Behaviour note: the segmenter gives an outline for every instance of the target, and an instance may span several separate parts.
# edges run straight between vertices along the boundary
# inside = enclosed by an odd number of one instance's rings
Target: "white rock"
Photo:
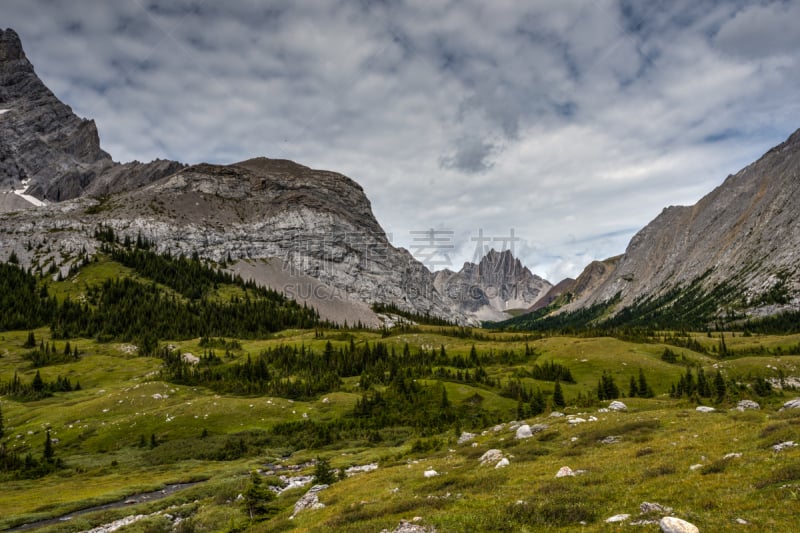
[[[598,413],[607,413],[611,411],[607,408],[600,408],[599,410],[598,408]]]
[[[795,398],[795,399],[785,402],[783,406],[783,409],[800,409],[800,398]]]
[[[438,472],[433,469],[428,469],[423,474],[425,478],[430,478],[435,477],[439,475]]]
[[[575,417],[568,420],[567,422],[572,425],[583,423],[587,422],[586,421],[585,419],[579,417]]]
[[[623,402],[614,400],[616,401],[612,401],[607,408],[613,411],[626,411],[627,407]]]
[[[741,525],[746,525],[750,523],[746,520],[741,518],[736,518],[736,522]]]
[[[290,518],[294,517],[301,511],[309,509],[318,509],[323,508],[326,506],[319,501],[318,493],[326,488],[330,485],[324,484],[313,486],[309,491],[296,502],[292,516]]]
[[[508,459],[504,457],[504,458],[499,461],[495,466],[496,469],[503,468],[509,465],[510,463]]]
[[[756,410],[760,409],[760,405],[754,401],[745,399],[738,402],[737,407],[738,411],[751,410]]]
[[[708,413],[715,412],[716,410],[715,408],[708,406],[698,406],[696,409],[697,412]]]
[[[472,440],[476,437],[476,434],[467,432],[462,432],[456,443],[460,445],[468,442]]]
[[[604,438],[600,441],[600,442],[604,444],[613,444],[618,443],[622,440],[620,436],[608,436]]]
[[[200,358],[189,352],[185,353],[184,352],[181,356],[182,361],[189,364],[195,365],[199,363],[200,362]]]
[[[668,514],[672,512],[672,508],[664,506],[658,503],[650,502],[642,502],[640,505],[640,510],[641,514],[656,513]]]
[[[780,443],[773,446],[772,447],[775,452],[781,452],[782,450],[798,446],[798,444],[793,441],[787,441]]]
[[[681,519],[674,517],[663,517],[659,523],[659,525],[663,533],[699,533],[699,529],[694,525]]]
[[[345,470],[346,475],[349,477],[360,473],[364,473],[374,471],[378,469],[378,463],[371,463],[366,465],[354,466],[350,467]]]
[[[330,399],[326,397],[322,399],[322,403],[324,404],[328,404],[330,403]]]
[[[492,431],[496,432],[500,432],[501,431],[505,428],[505,424],[501,424],[503,423],[497,425],[492,428]]]
[[[608,523],[615,523],[622,522],[630,518],[630,514],[618,514],[613,516],[606,519],[605,522]]]
[[[689,467],[689,468],[692,472],[693,471],[697,470],[703,467],[703,464],[694,464]]]
[[[517,428],[515,438],[518,439],[523,439],[532,438],[533,434],[529,425],[525,424]]]
[[[723,460],[733,459],[742,457],[742,453],[736,452],[732,452],[723,456]]]
[[[495,463],[503,458],[503,453],[498,449],[490,449],[482,455],[480,459],[480,463],[483,464]]]
[[[549,416],[551,417],[555,417],[557,418],[566,416],[563,413],[557,411],[552,411]]]
[[[575,476],[575,473],[570,467],[566,466],[562,466],[558,471],[554,477],[559,478],[571,476]]]

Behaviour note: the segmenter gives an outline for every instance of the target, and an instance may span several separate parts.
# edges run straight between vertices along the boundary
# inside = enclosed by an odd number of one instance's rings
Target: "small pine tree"
[[[22,346],[25,348],[34,348],[36,345],[35,336],[33,330],[28,333],[27,339],[24,345]]]
[[[39,392],[43,391],[45,386],[39,371],[37,370],[36,374],[33,379],[32,383],[32,387],[34,391]]]
[[[266,515],[269,511],[269,503],[275,498],[275,494],[264,484],[260,474],[254,470],[251,474],[247,487],[243,494],[243,502],[251,520],[253,520],[260,516]]]
[[[718,369],[713,380],[715,396],[716,399],[719,403],[725,399],[727,392],[727,387],[724,378]]]
[[[654,392],[650,386],[647,382],[643,369],[640,368],[639,371],[638,388],[639,396],[647,398],[651,398],[655,396]]]
[[[314,477],[314,484],[325,484],[329,485],[334,483],[337,480],[328,461],[317,456]]]
[[[150,448],[152,449],[158,446],[158,441],[156,436],[154,435],[156,434],[151,433],[150,440]]]
[[[628,396],[633,398],[639,396],[639,390],[636,379],[632,376],[630,378],[629,388],[629,392]]]
[[[562,389],[559,381],[557,379],[555,383],[553,395],[553,405],[556,407],[560,407],[562,408],[566,406],[566,404]]]
[[[43,459],[48,462],[52,461],[54,454],[53,444],[52,442],[50,430],[48,429],[46,432],[43,455]]]

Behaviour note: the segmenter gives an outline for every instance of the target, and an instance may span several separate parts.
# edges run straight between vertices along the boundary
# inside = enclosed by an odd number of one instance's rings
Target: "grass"
[[[637,518],[639,503],[652,500],[675,509],[674,514],[695,523],[703,532],[734,529],[736,517],[748,520],[753,531],[790,531],[796,522],[797,493],[800,486],[800,448],[775,453],[770,446],[784,440],[800,440],[800,413],[776,410],[792,393],[758,399],[763,410],[740,413],[722,405],[719,413],[697,413],[690,401],[670,399],[665,393],[685,369],[660,360],[665,344],[627,342],[611,338],[548,337],[527,342],[537,352],[518,367],[546,360],[569,366],[576,384],[562,384],[569,404],[565,413],[598,420],[575,425],[545,414],[525,420],[550,426],[529,440],[516,441],[513,429],[471,428],[479,435],[469,444],[457,445],[453,431],[436,436],[442,446],[415,454],[410,450],[417,437],[404,429],[382,430],[382,442],[343,441],[322,449],[290,449],[270,443],[270,426],[284,420],[331,420],[345,415],[359,397],[353,379],[341,390],[304,403],[279,398],[224,396],[205,389],[168,384],[159,379],[160,360],[135,356],[125,345],[72,338],[83,354],[80,361],[40,368],[45,380],[67,375],[84,389],[29,403],[1,398],[7,448],[40,455],[47,427],[58,441],[56,452],[68,467],[38,480],[5,480],[0,483],[0,530],[28,521],[58,516],[80,508],[124,499],[130,495],[180,481],[205,480],[196,486],[161,501],[88,514],[44,531],[75,532],[134,513],[150,514],[172,506],[186,517],[186,530],[317,531],[379,531],[416,516],[440,531],[610,531],[604,518],[624,512]],[[303,512],[289,520],[302,488],[277,497],[269,520],[251,523],[235,498],[245,490],[248,471],[273,462],[301,465],[321,454],[335,469],[377,462],[379,470],[339,481],[319,494],[325,508]],[[267,339],[242,341],[234,361],[281,343],[323,348],[325,343],[386,342],[400,351],[407,342],[412,349],[445,347],[449,355],[468,354],[474,343],[479,351],[524,350],[526,342],[506,333],[489,334],[481,341],[441,335],[438,327],[425,327],[419,332],[383,337],[375,332],[285,331]],[[574,407],[577,394],[590,395],[603,371],[611,373],[624,392],[630,376],[637,376],[641,367],[658,396],[652,399],[624,398],[628,412],[598,412],[598,407]],[[729,376],[774,375],[780,367],[786,376],[799,375],[800,356],[766,354],[721,360],[677,348],[712,374],[718,367]],[[8,380],[15,372],[29,380],[35,371],[24,357],[27,331],[0,333],[0,379]],[[449,382],[444,385],[454,405],[480,393],[484,408],[514,420],[517,402],[481,387]],[[772,350],[798,343],[797,336],[725,337],[729,348],[763,345]],[[478,458],[489,448],[499,448],[511,462],[505,469],[479,465]],[[170,527],[159,514],[124,531],[166,531]],[[92,263],[94,281],[119,274],[118,264]],[[57,284],[59,297],[79,297],[81,281]],[[511,379],[514,369],[497,363],[486,368],[494,378]],[[199,338],[175,343],[181,351],[203,353]],[[553,478],[562,465],[586,472],[575,477]],[[525,379],[524,383],[552,391],[552,383]],[[49,340],[48,329],[34,330],[37,339]],[[423,471],[433,467],[440,476],[425,479]],[[612,445],[599,442],[612,434],[620,439]],[[154,435],[160,444],[151,450],[149,436]],[[699,342],[719,342],[698,333]],[[723,459],[728,453],[742,453],[741,458]]]

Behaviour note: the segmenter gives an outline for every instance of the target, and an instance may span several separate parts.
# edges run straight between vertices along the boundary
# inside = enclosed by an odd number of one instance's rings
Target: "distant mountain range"
[[[94,121],[79,118],[42,83],[26,57],[17,33],[0,29],[0,261],[15,254],[22,266],[43,272],[67,272],[82,256],[95,254],[100,246],[94,231],[105,226],[121,236],[148,238],[161,251],[200,255],[317,308],[324,319],[378,326],[389,318],[373,311],[373,304],[389,304],[402,312],[441,317],[464,325],[522,315],[500,324],[523,328],[581,312],[586,324],[614,319],[663,321],[676,312],[700,322],[727,317],[763,316],[800,308],[800,223],[800,131],[724,183],[692,207],[670,207],[634,237],[624,255],[588,265],[580,277],[553,285],[533,274],[508,251],[491,251],[476,264],[466,262],[460,271],[431,272],[405,249],[393,247],[373,214],[369,201],[358,183],[338,173],[311,169],[291,161],[257,158],[229,165],[187,165],[173,161],[117,163],[102,149]]]

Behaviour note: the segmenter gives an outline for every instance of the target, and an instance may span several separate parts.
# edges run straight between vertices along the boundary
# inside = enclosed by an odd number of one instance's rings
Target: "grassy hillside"
[[[77,532],[133,515],[145,516],[118,531],[379,531],[413,518],[440,531],[607,531],[628,528],[631,521],[659,519],[665,511],[639,516],[641,502],[657,502],[706,531],[792,531],[796,524],[800,468],[800,447],[774,451],[774,444],[800,439],[800,409],[778,411],[784,402],[800,395],[789,388],[800,374],[800,335],[744,335],[740,332],[681,334],[657,331],[646,337],[547,336],[435,326],[410,326],[382,332],[316,328],[283,330],[252,338],[215,337],[157,338],[157,348],[145,357],[132,340],[92,336],[59,338],[44,324],[36,328],[0,332],[0,384],[6,384],[1,402],[4,454],[19,461],[0,472],[0,531],[106,503],[123,502],[123,506],[97,510],[38,528],[43,531]],[[152,280],[106,256],[60,282],[40,281],[57,301],[89,299],[92,290],[123,275],[150,284]],[[254,470],[263,487],[286,484],[278,478],[319,474],[318,459],[334,468],[334,484],[317,494],[324,507],[294,513],[295,504],[312,483],[266,498],[251,479]],[[692,376],[723,377],[724,394],[674,393],[689,368]],[[609,401],[597,399],[603,378],[615,382],[626,412],[606,411]],[[133,495],[188,481],[197,483],[156,500],[125,504]],[[233,301],[249,289],[230,284],[211,285],[205,297],[215,301]],[[495,448],[510,462],[505,468],[479,464],[481,455]],[[529,439],[514,438],[521,422],[548,426]],[[628,397],[631,379],[637,386],[642,375],[653,393],[648,397]],[[28,396],[9,387],[15,381],[32,387],[38,373],[43,389]],[[341,469],[374,464],[375,470],[338,479]],[[756,400],[762,409],[740,412],[734,408],[740,399]],[[582,474],[556,479],[556,472],[565,465]],[[619,525],[607,524],[605,519],[621,513],[632,515]],[[562,390],[566,406],[557,406],[556,385]],[[696,412],[697,404],[715,407],[715,413]],[[471,440],[458,444],[462,432],[475,433]],[[54,456],[45,458],[48,433]],[[39,469],[24,466],[28,453]],[[659,526],[644,524],[638,530],[657,531]],[[439,475],[424,477],[430,468]]]

